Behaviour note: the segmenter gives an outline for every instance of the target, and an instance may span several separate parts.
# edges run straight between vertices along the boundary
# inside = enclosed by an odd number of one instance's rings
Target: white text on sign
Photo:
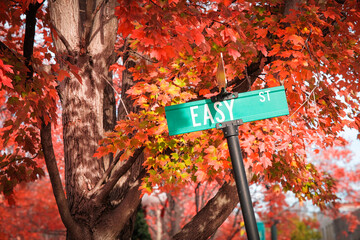
[[[214,111],[211,111],[212,109],[210,109],[208,104],[205,104],[204,107],[203,116],[199,116],[198,109],[199,106],[194,106],[190,107],[190,110],[193,127],[199,127],[203,125],[207,125],[209,120],[213,125],[216,122],[224,122],[226,118],[225,115],[226,114],[228,115],[230,120],[233,120],[233,114],[234,98],[229,101],[219,102],[215,102],[214,106],[213,104],[213,110],[220,115],[215,117],[215,119],[212,113],[213,112],[214,114]],[[224,104],[227,110],[227,112],[223,111],[224,109],[219,108]]]
[[[267,100],[270,101],[270,95],[269,94],[270,90],[265,90],[267,91],[261,92],[259,92],[260,100],[261,102],[265,102],[266,101],[266,97],[264,96],[264,92],[267,94]]]

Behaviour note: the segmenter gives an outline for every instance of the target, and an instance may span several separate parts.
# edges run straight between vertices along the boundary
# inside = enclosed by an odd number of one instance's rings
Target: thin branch
[[[231,27],[229,23],[223,22],[213,19],[212,22],[214,22],[218,23],[227,27]]]
[[[44,155],[46,166],[49,174],[50,180],[55,198],[62,221],[67,229],[68,229],[70,234],[74,235],[75,239],[82,239],[80,234],[81,230],[72,217],[69,208],[67,200],[65,196],[58,169],[54,152],[51,135],[51,123],[45,124],[43,119],[40,131],[41,143]]]
[[[118,234],[118,231],[124,228],[124,226],[137,209],[141,201],[141,190],[139,190],[141,183],[141,179],[145,176],[146,172],[143,168],[136,180],[132,183],[130,187],[127,191],[127,193],[125,197],[120,203],[117,207],[101,216],[98,222],[100,223],[95,227],[100,230],[99,232],[105,231],[104,229],[110,230],[112,232],[106,231],[108,232],[107,239],[116,239],[117,235],[112,236],[111,234]]]
[[[245,67],[246,80],[247,80],[249,87],[249,91],[250,89],[252,84],[251,83],[250,76],[249,78],[247,67]]]
[[[154,227],[150,224],[148,226],[151,231],[152,231],[154,235],[156,235],[156,231],[157,232]]]
[[[50,24],[51,28],[53,28],[61,41],[64,45],[67,51],[70,56],[73,56],[71,49],[71,47],[69,43],[61,32],[55,25],[52,20],[51,22],[50,20]]]
[[[13,157],[15,158],[11,160],[6,163],[5,164],[3,160],[2,164],[3,162],[3,165],[1,165],[0,169],[2,169],[6,167],[15,162],[25,160],[31,160],[35,159],[38,155],[38,153],[37,153],[32,157],[23,157],[19,158]]]
[[[0,50],[2,53],[3,54],[8,56],[7,52],[8,53],[9,53],[15,58],[17,62],[22,64],[22,65],[21,67],[27,68],[24,70],[28,71],[29,71],[29,70],[25,63],[23,59],[23,56],[22,56],[8,47],[8,46],[1,41],[0,42]]]
[[[233,234],[228,237],[227,240],[231,240],[235,237],[238,232],[240,232],[241,228],[240,226],[239,228],[235,228],[237,229],[233,232]]]
[[[107,79],[102,73],[101,78],[106,81],[106,83],[110,85],[116,94],[119,98],[122,104],[127,115],[127,117],[130,121],[129,112],[121,96],[122,95],[117,92],[117,91],[108,79]]]
[[[145,148],[143,147],[136,149],[134,153],[120,168],[116,170],[112,176],[110,177],[109,181],[105,183],[101,189],[99,189],[99,193],[96,194],[96,201],[101,202],[106,198],[118,181],[133,165],[136,161]]]
[[[200,206],[199,205],[199,191],[200,183],[198,183],[195,189],[195,199],[196,213],[200,212],[199,211]]]
[[[240,213],[240,209],[238,206],[234,219],[233,224],[233,228],[235,228],[237,224],[237,217],[238,217]]]
[[[303,52],[303,51],[305,48],[306,46],[308,50],[308,43],[310,39],[312,33],[312,29],[310,29],[310,33],[308,35],[307,39],[305,40],[304,45],[301,51],[299,52]],[[311,58],[311,54],[309,51],[310,56]]]
[[[150,0],[151,3],[162,10],[163,8],[157,4],[152,0]]]
[[[91,18],[94,19],[96,15],[100,9],[104,4],[107,0],[102,0],[97,6],[93,13],[92,14]]]
[[[157,63],[160,61],[154,60],[153,60],[135,51],[131,49],[130,48],[129,52],[134,54],[142,58],[147,61],[148,61],[152,63]]]
[[[311,96],[317,88],[318,86],[317,84],[312,90],[307,98],[289,117],[287,117],[287,121],[283,121],[280,125],[281,126],[286,122],[290,122],[292,116],[296,114],[306,103],[310,100]]]
[[[97,183],[94,188],[90,191],[88,193],[88,197],[89,197],[94,194],[94,193],[100,189],[103,183],[110,175],[112,171],[116,165],[120,158],[120,157],[124,152],[124,150],[122,150],[122,151],[118,153],[112,162],[109,167],[105,172],[101,178]]]

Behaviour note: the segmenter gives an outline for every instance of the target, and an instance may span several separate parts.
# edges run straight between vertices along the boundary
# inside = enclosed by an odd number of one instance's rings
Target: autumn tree
[[[183,227],[192,217],[196,215],[215,194],[219,190],[219,185],[215,182],[209,183],[208,181],[203,183],[186,185],[182,191],[163,193],[165,192],[156,191],[151,194],[144,197],[142,203],[145,209],[146,219],[149,225],[150,232],[153,239],[162,239],[164,240],[169,239]]]
[[[66,233],[64,226],[61,221],[54,198],[52,196],[51,186],[48,179],[44,177],[36,182],[26,183],[19,184],[15,189],[15,198],[16,204],[8,206],[1,195],[0,200],[0,239],[52,239],[56,240],[65,239]]]
[[[219,55],[223,52],[229,91],[240,92],[281,85],[286,88],[291,116],[244,124],[239,131],[249,180],[281,184],[283,189],[293,191],[299,199],[311,199],[322,208],[337,198],[334,194],[335,184],[331,175],[321,171],[307,161],[306,147],[316,145],[321,149],[347,144],[339,135],[345,126],[360,129],[359,100],[359,7],[356,1],[217,1],[196,1],[174,0],[165,1],[65,0],[10,0],[1,2],[0,29],[0,79],[2,112],[5,117],[1,130],[1,191],[11,203],[14,186],[21,182],[34,180],[45,174],[37,163],[37,158],[44,158],[61,218],[66,228],[68,239],[127,239],[131,234],[136,213],[143,192],[152,192],[154,185],[163,190],[177,191],[190,182],[217,181],[222,185],[216,195],[172,239],[208,239],[238,204],[227,147],[221,132],[212,130],[168,137],[164,106],[212,96],[217,93],[214,78]],[[57,110],[61,110],[64,150],[66,196],[63,189],[52,144],[52,124],[56,124]]]
[[[296,228],[291,234],[291,238],[292,240],[311,239],[315,240],[318,239],[318,240],[322,239],[320,233],[318,229],[318,224],[316,220],[312,219],[309,218],[304,221],[300,221],[299,219],[292,219],[293,224],[297,227]]]

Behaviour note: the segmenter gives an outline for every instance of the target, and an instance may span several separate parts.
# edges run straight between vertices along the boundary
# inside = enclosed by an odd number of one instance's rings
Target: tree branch
[[[73,56],[73,54],[71,50],[71,47],[69,43],[64,36],[60,31],[51,20],[50,23],[52,29],[53,27],[53,29],[56,33],[59,38],[64,45],[66,49],[68,54],[71,56]]]
[[[127,222],[137,209],[140,203],[141,199],[141,191],[138,189],[141,184],[141,180],[145,175],[146,171],[143,168],[136,180],[131,184],[130,188],[129,188],[125,197],[116,208],[112,210],[101,216],[101,219],[97,222],[99,223],[95,228],[94,235],[98,234],[101,236],[105,236],[109,239],[115,239],[117,238],[116,234],[124,227]],[[96,235],[94,238],[97,239]]]
[[[111,175],[109,181],[105,183],[101,189],[99,189],[99,193],[95,192],[93,193],[96,194],[96,201],[99,203],[103,202],[104,200],[109,194],[118,181],[132,166],[136,161],[145,148],[143,147],[136,149],[133,155],[118,169]]]
[[[65,226],[69,231],[70,236],[76,239],[80,239],[82,235],[81,233],[81,229],[75,222],[70,213],[68,204],[62,185],[57,165],[53,147],[52,143],[51,132],[51,121],[46,124],[43,117],[41,117],[40,140],[44,155],[46,166],[49,173],[50,180],[52,185],[53,191],[60,215],[63,222]],[[28,9],[26,12],[26,21],[24,42],[23,49],[23,55],[25,58],[25,65],[28,67],[29,71],[27,74],[27,81],[32,80],[33,75],[34,71],[31,65],[31,59],[33,55],[33,49],[35,36],[36,20],[36,14],[41,5],[37,2],[34,4],[30,4]]]
[[[28,77],[32,77],[33,73],[33,68],[30,63],[31,59],[33,55],[33,49],[35,33],[36,25],[36,14],[42,3],[35,2],[37,3],[33,4],[30,4],[27,11],[26,12],[26,21],[25,32],[23,48],[23,55],[25,58],[25,63],[29,69],[31,71],[29,72],[28,73]]]
[[[211,236],[226,219],[230,214],[238,203],[239,201],[235,182],[223,184],[216,195],[196,214],[190,222],[185,225],[179,233],[172,237],[173,240],[184,240],[182,239],[204,240]]]
[[[21,63],[21,67],[27,68],[26,69],[27,72],[29,70],[24,61],[23,57],[19,54],[11,49],[5,44],[1,41],[0,42],[0,50],[3,55],[8,57],[9,59],[9,55],[10,55],[16,59],[17,63]]]
[[[8,162],[2,162],[2,164],[0,168],[1,169],[3,169],[8,166],[15,162],[18,162],[24,160],[31,160],[35,159],[38,155],[38,153],[37,153],[32,157],[25,157],[17,158],[15,157],[11,160],[6,161]]]
[[[121,156],[124,152],[124,150],[122,150],[122,151],[118,153],[114,159],[114,161],[112,161],[110,165],[101,178],[97,183],[94,188],[90,191],[89,191],[88,195],[89,199],[91,195],[92,195],[100,189],[103,183],[110,175],[112,171],[116,165],[119,160]]]
[[[102,9],[102,7],[106,1],[107,0],[102,0],[97,6],[95,10],[94,11],[91,16],[92,20],[93,20],[100,9],[101,7]]]
[[[199,211],[200,206],[199,205],[199,189],[201,184],[199,183],[198,183],[195,189],[195,199],[196,213],[200,212]]]
[[[261,53],[259,53],[259,61],[251,63],[252,64],[248,65],[244,71],[245,78],[239,79],[241,78],[236,77],[231,81],[230,81],[228,85],[233,87],[233,91],[236,92],[240,92],[238,93],[249,91],[252,85],[258,77],[262,72],[264,67],[268,64],[269,64],[275,60],[275,58],[271,57],[266,57]]]
[[[70,212],[67,200],[65,196],[58,169],[54,152],[51,135],[51,123],[45,124],[43,119],[40,131],[41,143],[43,150],[46,165],[49,175],[53,191],[58,208],[62,221],[67,229],[68,229],[70,234],[74,236],[74,239],[81,239],[81,230],[79,226],[75,222],[70,213]]]

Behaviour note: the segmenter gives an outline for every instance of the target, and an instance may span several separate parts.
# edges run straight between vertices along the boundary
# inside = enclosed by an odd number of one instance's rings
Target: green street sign
[[[257,222],[257,226],[259,234],[260,240],[265,240],[265,226],[263,222]]]
[[[202,100],[175,105],[165,107],[165,111],[169,130],[169,136],[214,128],[215,128],[217,123],[220,123],[229,121],[242,119],[244,122],[248,122],[286,115],[290,114],[289,113],[284,87],[282,86],[242,93],[238,94],[238,98],[217,102],[213,102],[209,99]]]

